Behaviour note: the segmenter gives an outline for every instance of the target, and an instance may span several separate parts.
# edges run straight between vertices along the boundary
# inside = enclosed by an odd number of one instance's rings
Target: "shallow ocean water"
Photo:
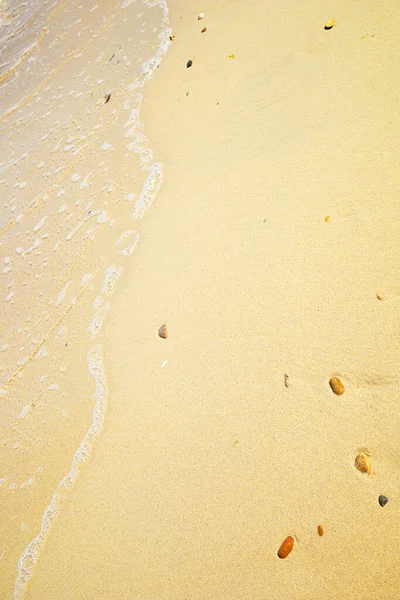
[[[141,220],[151,206],[162,183],[163,167],[153,156],[139,116],[145,85],[165,53],[169,42],[168,11],[165,1],[134,0],[77,2],[72,0],[54,2],[9,0],[0,4],[1,59],[0,64],[0,184],[2,202],[0,206],[0,299],[0,436],[3,458],[0,468],[0,589],[2,598],[22,598],[47,538],[82,467],[89,458],[106,417],[108,398],[107,369],[102,356],[102,325],[112,307],[112,296],[131,265],[132,255],[139,240]]]

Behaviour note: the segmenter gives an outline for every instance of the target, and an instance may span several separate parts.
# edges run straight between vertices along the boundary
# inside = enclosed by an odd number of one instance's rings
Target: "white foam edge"
[[[95,392],[94,397],[96,401],[93,411],[93,421],[77,450],[72,461],[71,469],[59,483],[49,505],[43,514],[41,530],[37,536],[29,543],[20,557],[17,566],[18,572],[14,589],[13,600],[22,600],[27,584],[31,578],[35,565],[38,561],[52,527],[60,513],[63,496],[76,483],[83,464],[88,462],[96,440],[100,433],[103,426],[107,408],[108,392],[103,364],[102,347],[99,343],[88,352],[88,363],[90,375],[95,379]]]

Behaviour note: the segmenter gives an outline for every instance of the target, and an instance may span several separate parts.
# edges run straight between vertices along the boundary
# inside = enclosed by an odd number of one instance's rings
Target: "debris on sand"
[[[329,30],[333,28],[335,24],[335,20],[333,19],[329,19],[325,24],[324,28],[325,30]]]
[[[159,338],[160,337],[164,339],[165,339],[168,337],[168,333],[167,329],[166,324],[162,324],[158,331]]]

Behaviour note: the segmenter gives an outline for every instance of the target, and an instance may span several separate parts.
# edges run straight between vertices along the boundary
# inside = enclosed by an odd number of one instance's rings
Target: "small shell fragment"
[[[289,386],[289,375],[285,374],[284,375],[284,384],[287,389]]]
[[[365,473],[369,475],[371,474],[371,465],[369,457],[367,454],[361,452],[356,456],[355,461],[355,465],[356,469],[360,471],[361,473]]]
[[[164,339],[165,339],[168,337],[168,333],[167,329],[166,324],[162,324],[158,331],[159,338],[160,337]]]
[[[329,30],[333,28],[335,24],[335,20],[333,19],[329,19],[325,24],[324,28],[325,30]]]
[[[204,12],[200,12],[197,17],[198,20],[202,20],[204,18],[205,14]]]
[[[321,538],[324,534],[324,530],[322,525],[318,525],[317,532],[318,530],[318,534]]]
[[[295,539],[291,536],[288,536],[282,543],[279,549],[277,554],[279,558],[283,559],[287,557],[289,555],[293,548]]]
[[[337,395],[341,395],[345,392],[345,388],[343,384],[339,378],[337,377],[333,377],[329,380],[329,384],[333,392]]]

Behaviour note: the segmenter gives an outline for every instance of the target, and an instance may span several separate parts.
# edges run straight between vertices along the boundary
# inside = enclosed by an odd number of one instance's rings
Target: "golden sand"
[[[398,94],[399,14],[395,0],[358,5],[340,1],[334,7],[312,0],[306,7],[292,0],[284,3],[169,0],[171,26],[175,40],[145,91],[142,118],[155,157],[164,164],[164,180],[156,201],[140,225],[140,240],[114,294],[101,339],[109,402],[107,415],[89,460],[62,506],[25,593],[24,600],[76,599],[129,600],[219,600],[293,597],[298,600],[397,599],[400,593],[397,565],[400,548],[398,390],[400,290],[398,284],[399,235]],[[358,475],[353,463],[360,448],[368,448],[374,467],[370,477]],[[340,373],[347,387],[343,402],[333,402],[328,380],[332,373]],[[276,552],[289,532],[297,543],[287,560],[279,560]],[[86,425],[65,434],[82,440],[89,415],[85,411],[75,420]],[[163,340],[157,334],[163,322],[173,334]],[[125,178],[123,166],[113,165],[115,181]],[[333,13],[337,24],[328,33],[323,26]],[[2,516],[9,523],[16,509],[10,504]],[[48,493],[35,500],[42,509],[47,506]],[[390,500],[383,510],[378,498],[383,492]],[[324,523],[325,537],[320,540],[316,524]],[[93,395],[93,383],[86,373],[88,394]]]

